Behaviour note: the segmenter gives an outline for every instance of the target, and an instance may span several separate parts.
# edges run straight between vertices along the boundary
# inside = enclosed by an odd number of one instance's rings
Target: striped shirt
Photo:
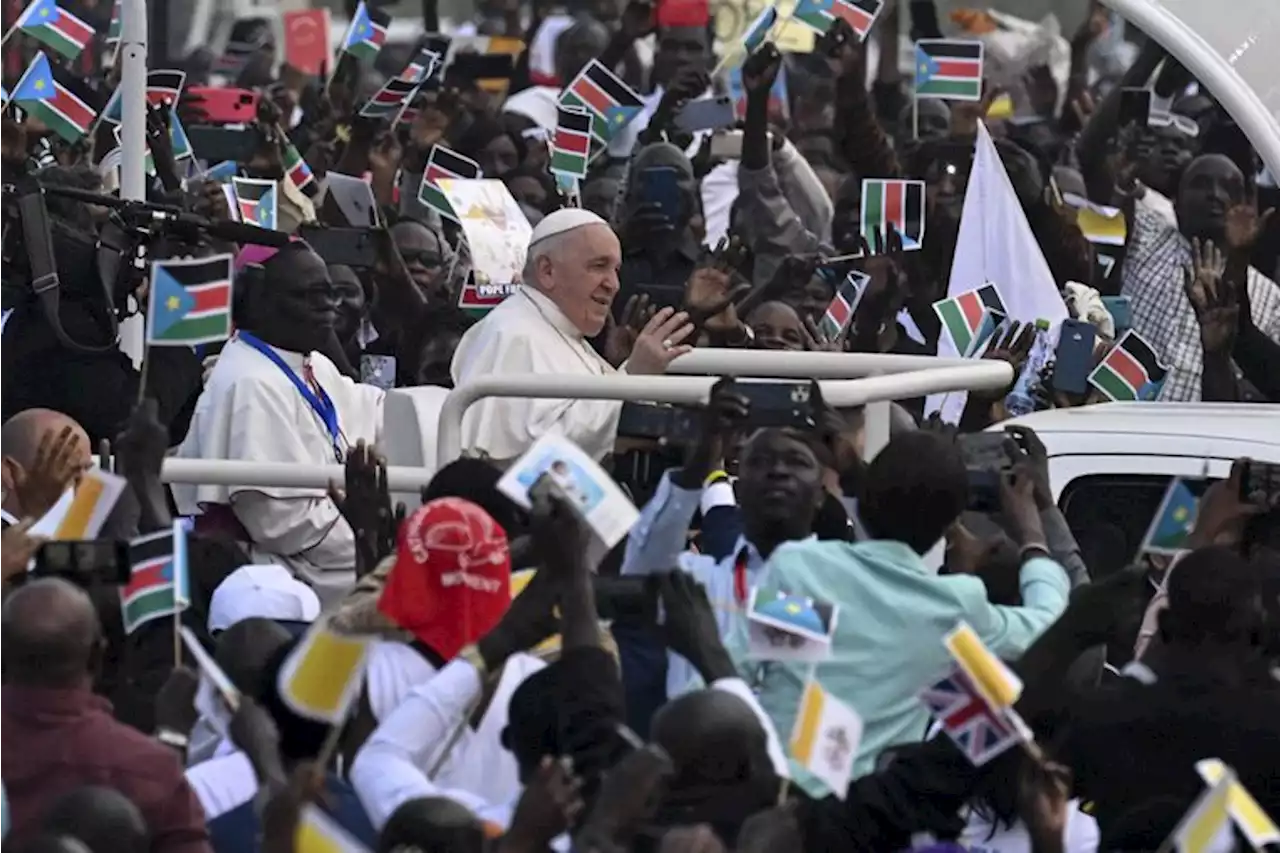
[[[1203,370],[1203,355],[1197,318],[1184,290],[1184,270],[1190,270],[1192,258],[1190,241],[1156,213],[1138,206],[1135,211],[1123,273],[1122,293],[1132,301],[1132,326],[1154,349],[1160,360],[1169,370],[1159,398],[1165,401],[1200,401]],[[1280,341],[1280,286],[1251,267],[1247,281],[1254,323],[1269,339]]]

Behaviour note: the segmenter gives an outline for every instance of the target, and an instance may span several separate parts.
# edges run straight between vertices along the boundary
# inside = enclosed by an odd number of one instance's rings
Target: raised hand
[[[662,374],[674,358],[692,351],[693,346],[684,343],[696,330],[685,311],[677,312],[670,308],[664,308],[653,315],[638,336],[627,364],[627,372],[633,375]]]
[[[65,426],[57,432],[49,431],[44,434],[38,446],[35,458],[29,469],[15,469],[12,487],[25,516],[38,519],[48,512],[78,477],[85,465],[84,460],[88,448],[81,448],[81,440],[71,426]]]
[[[611,312],[606,318],[604,353],[606,360],[615,367],[620,366],[631,353],[640,334],[656,311],[656,306],[652,305],[647,294],[637,294],[630,297],[623,307],[621,323],[615,321]]]
[[[574,775],[568,760],[557,760],[548,756],[543,758],[531,781],[526,785],[515,808],[510,827],[497,846],[498,853],[537,853],[550,849],[552,840],[569,829],[582,811],[581,780]]]
[[[1192,240],[1192,265],[1184,271],[1184,290],[1191,304],[1200,328],[1201,342],[1205,352],[1217,353],[1230,352],[1233,347],[1238,327],[1240,308],[1234,288],[1224,277],[1227,260],[1211,240],[1201,241],[1197,238]]]
[[[344,488],[340,491],[335,483],[330,483],[329,496],[351,528],[357,543],[357,576],[362,576],[372,570],[382,558],[394,550],[397,528],[395,524],[387,481],[386,460],[362,440],[346,454]]]
[[[1226,213],[1225,240],[1227,249],[1232,252],[1251,250],[1275,213],[1274,207],[1259,215],[1256,204],[1246,203],[1232,206]]]
[[[742,67],[742,81],[744,90],[748,98],[767,97],[781,68],[782,56],[774,44],[766,41],[747,58]]]

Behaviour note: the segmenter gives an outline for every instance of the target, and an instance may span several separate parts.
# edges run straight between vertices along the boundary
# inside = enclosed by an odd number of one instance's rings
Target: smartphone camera
[[[132,568],[130,562],[127,542],[106,540],[47,541],[37,550],[32,575],[44,577],[60,577],[78,585],[87,587],[96,584],[123,585],[129,582]]]

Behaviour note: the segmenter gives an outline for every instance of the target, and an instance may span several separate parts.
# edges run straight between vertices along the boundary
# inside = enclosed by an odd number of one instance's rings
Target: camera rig
[[[177,206],[128,200],[70,187],[44,186],[31,174],[0,185],[0,309],[10,309],[25,300],[35,300],[60,345],[77,352],[96,353],[114,350],[120,320],[129,314],[128,297],[140,286],[153,243],[165,238],[196,247],[207,239],[280,247],[288,244],[289,234],[240,223],[210,219]],[[58,260],[47,195],[107,208],[111,212],[95,237],[95,279],[87,295],[100,302],[106,319],[106,346],[91,346],[70,337],[59,313],[63,280],[59,277]],[[82,282],[72,282],[80,290]]]

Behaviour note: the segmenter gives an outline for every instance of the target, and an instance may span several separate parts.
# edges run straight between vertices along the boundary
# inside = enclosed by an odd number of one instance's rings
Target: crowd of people
[[[779,50],[776,22],[717,46],[714,21],[673,0],[576,0],[550,8],[484,0],[476,22],[446,36],[512,37],[527,46],[493,83],[429,67],[394,114],[362,109],[441,35],[433,3],[424,3],[423,40],[408,57],[378,41],[375,62],[345,48],[377,3],[359,3],[334,73],[310,76],[286,63],[269,21],[239,20],[223,57],[202,48],[180,60],[186,94],[147,106],[148,208],[115,205],[120,155],[107,120],[69,140],[25,86],[48,45],[30,11],[76,10],[95,43],[46,79],[103,113],[118,80],[109,3],[33,2],[5,43],[4,181],[2,761],[4,853],[480,852],[1115,851],[1264,849],[1280,837],[1280,643],[1280,467],[1242,459],[1184,503],[1176,481],[1162,503],[1181,535],[1163,551],[1083,538],[1056,505],[1045,444],[1018,414],[1120,401],[1280,403],[1280,190],[1229,113],[1173,56],[1093,1],[1074,34],[972,10],[941,21],[933,2],[834,0],[808,50]],[[387,479],[388,399],[498,376],[659,376],[687,353],[714,348],[963,357],[1007,365],[1007,386],[892,402],[887,438],[871,440],[867,408],[829,405],[806,379],[780,414],[741,377],[720,377],[697,408],[545,397],[483,397],[464,414],[459,459],[440,459],[417,507],[397,506]],[[423,190],[443,148],[502,184],[529,225],[523,268],[500,304],[476,306],[483,254]],[[626,492],[639,514],[616,546],[601,548],[588,497],[547,473],[517,502],[503,478],[549,435],[572,443]],[[229,174],[274,183],[270,240],[212,160],[179,152],[174,126],[201,127],[217,87],[258,93]],[[638,98],[616,128],[592,140],[587,173],[569,182],[553,163],[565,146],[562,93],[595,67]],[[323,487],[168,481],[166,460],[343,466],[345,480]],[[320,637],[360,639],[358,667],[332,645],[329,678],[354,673],[336,717],[303,713],[290,686]],[[223,287],[229,335],[191,345],[158,345],[157,313],[218,312],[189,293]],[[985,44],[973,98],[925,95],[964,63],[918,45]],[[51,556],[67,517],[110,498],[70,567]],[[991,690],[952,646],[961,627],[991,656],[1007,690]],[[230,277],[174,286],[171,262],[224,257]],[[356,226],[333,175],[367,182],[375,225]],[[687,130],[687,107],[730,93],[730,125]],[[965,256],[985,223],[998,223],[1001,259]],[[333,244],[360,229],[369,262],[333,263]],[[920,699],[957,665],[960,707]],[[1057,331],[1086,336],[1085,364],[1069,364]],[[137,314],[148,327],[139,353],[117,344]],[[759,640],[761,601],[775,594],[785,607]],[[141,554],[169,535],[163,577]],[[137,615],[152,582],[172,605]]]

